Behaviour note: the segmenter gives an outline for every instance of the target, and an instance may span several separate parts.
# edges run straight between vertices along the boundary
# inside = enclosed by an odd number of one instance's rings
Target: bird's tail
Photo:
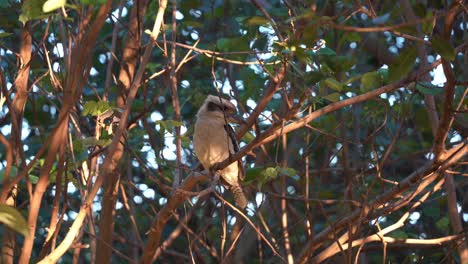
[[[233,185],[235,186],[230,186],[230,189],[234,196],[235,203],[236,203],[240,208],[245,209],[247,205],[247,199],[241,187],[237,185]]]

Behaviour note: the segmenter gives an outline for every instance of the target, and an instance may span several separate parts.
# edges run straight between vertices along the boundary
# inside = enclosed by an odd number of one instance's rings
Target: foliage
[[[26,221],[20,212],[10,206],[1,204],[3,205],[0,205],[0,223],[1,223],[16,231],[24,236],[28,236],[29,234],[29,229]]]
[[[109,261],[113,263],[146,262],[155,254],[158,262],[269,262],[310,262],[350,263],[359,258],[378,263],[468,261],[465,233],[468,212],[466,175],[467,127],[466,123],[468,68],[466,64],[467,46],[466,1],[271,1],[220,1],[214,0],[170,1],[164,13],[164,23],[156,41],[152,41],[160,1],[103,1],[25,0],[21,1],[0,1],[0,115],[0,217],[3,245],[7,244],[7,227],[19,233],[13,259],[23,263],[36,262],[57,253],[64,264],[78,258],[82,262]],[[232,196],[221,182],[213,189],[212,181],[195,177],[200,170],[191,141],[197,111],[207,94],[228,94],[251,125],[237,127],[246,174],[243,185],[250,202],[245,217],[231,207]],[[77,218],[82,222],[63,252],[59,254],[59,244],[64,246]],[[184,182],[174,184],[178,174]],[[19,193],[10,197],[14,185]]]

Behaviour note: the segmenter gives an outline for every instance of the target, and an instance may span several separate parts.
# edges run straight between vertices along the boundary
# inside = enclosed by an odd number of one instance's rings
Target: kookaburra
[[[218,96],[209,95],[205,100],[198,112],[195,127],[193,142],[195,153],[204,168],[208,170],[214,165],[227,159],[232,154],[238,151],[239,147],[233,129],[228,123],[240,123],[239,119],[236,115],[236,107],[229,101]],[[242,161],[240,160],[232,163],[218,172],[222,179],[233,194],[236,204],[243,209],[247,206],[247,200],[239,183],[243,177],[243,170]]]

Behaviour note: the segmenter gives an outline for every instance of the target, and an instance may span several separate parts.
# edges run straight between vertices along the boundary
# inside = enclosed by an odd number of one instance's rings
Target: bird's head
[[[237,110],[234,104],[233,104],[228,100],[221,97],[212,95],[208,95],[203,104],[199,110],[197,114],[197,118],[209,118],[223,120],[223,122],[225,117],[227,121],[231,123],[236,123],[240,124],[245,122],[241,117],[237,115]]]

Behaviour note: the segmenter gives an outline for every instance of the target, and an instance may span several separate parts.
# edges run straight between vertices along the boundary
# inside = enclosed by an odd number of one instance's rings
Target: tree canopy
[[[2,239],[2,263],[216,263],[221,262],[244,263],[468,263],[467,226],[468,218],[467,174],[468,130],[468,30],[466,1],[414,0],[389,1],[203,0],[187,1],[113,0],[5,0],[0,2],[0,232]],[[247,210],[239,210],[213,170],[203,170],[193,150],[192,136],[198,108],[209,94],[230,98],[246,121],[235,128],[241,150],[214,167],[220,169],[241,159],[247,172],[242,183],[249,201]]]

